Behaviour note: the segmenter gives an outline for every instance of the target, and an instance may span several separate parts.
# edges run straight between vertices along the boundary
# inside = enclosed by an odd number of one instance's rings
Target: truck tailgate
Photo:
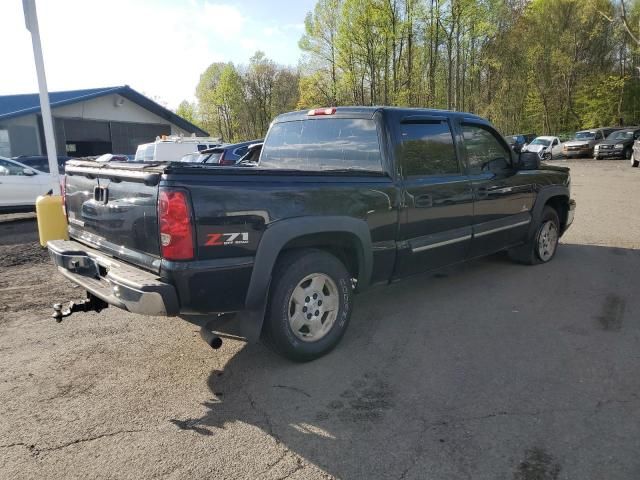
[[[101,165],[94,162],[71,162],[67,165],[66,190],[66,206],[69,223],[69,232],[71,237],[93,246],[103,252],[152,271],[160,271],[160,251],[157,212],[158,183],[161,171],[148,171],[148,165],[129,165],[115,166],[107,164]]]

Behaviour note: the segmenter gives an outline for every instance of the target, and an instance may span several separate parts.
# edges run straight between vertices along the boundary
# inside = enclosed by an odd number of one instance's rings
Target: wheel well
[[[562,195],[558,195],[560,196],[555,196],[548,199],[545,205],[548,205],[555,209],[558,215],[560,222],[560,227],[561,232],[565,232],[568,217],[569,201],[568,197]]]
[[[314,248],[324,250],[336,256],[345,266],[353,278],[357,278],[361,270],[361,262],[364,261],[362,250],[359,239],[354,235],[347,232],[324,232],[300,236],[293,239],[286,243],[280,252],[279,257],[286,251],[299,248]]]

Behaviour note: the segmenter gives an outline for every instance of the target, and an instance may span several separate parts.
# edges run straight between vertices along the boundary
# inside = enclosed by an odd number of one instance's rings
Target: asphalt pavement
[[[33,219],[0,226],[0,478],[328,479],[503,479],[526,480],[579,479],[640,479],[640,208],[640,171],[621,161],[565,161],[572,169],[572,188],[577,207],[575,221],[551,264],[529,267],[512,263],[503,254],[416,277],[357,296],[350,328],[335,352],[308,364],[291,364],[263,346],[229,340],[217,352],[204,345],[195,326],[176,318],[142,317],[111,308],[101,313],[77,314],[59,324],[48,318],[50,303],[81,298],[83,294],[61,278],[35,243]]]

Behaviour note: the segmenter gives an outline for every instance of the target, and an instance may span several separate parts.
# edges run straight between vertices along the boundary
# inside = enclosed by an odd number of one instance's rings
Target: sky
[[[261,50],[276,63],[297,66],[301,53],[297,43],[304,30],[304,19],[307,12],[313,9],[316,0],[36,0],[49,91],[54,91],[126,85],[175,109],[182,99],[193,100],[199,77],[209,64],[218,61],[246,63],[256,50]],[[0,29],[3,39],[0,80],[0,95],[38,92],[30,33],[25,28],[21,0],[0,0]]]

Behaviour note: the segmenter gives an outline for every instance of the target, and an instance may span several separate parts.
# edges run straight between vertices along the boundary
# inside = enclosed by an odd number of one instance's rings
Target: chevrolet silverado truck
[[[61,274],[87,290],[87,299],[64,308],[56,304],[54,316],[59,320],[73,312],[115,306],[133,313],[160,316],[179,316],[201,326],[202,335],[213,348],[220,346],[225,333],[254,341],[263,338],[282,355],[297,361],[313,360],[334,348],[346,331],[353,308],[353,295],[366,289],[455,263],[505,250],[516,260],[526,264],[545,264],[555,256],[559,239],[573,221],[575,204],[570,198],[570,169],[541,164],[538,154],[515,154],[491,123],[473,114],[433,110],[381,107],[340,107],[288,113],[278,116],[269,127],[257,167],[235,167],[169,162],[140,164],[111,162],[69,161],[66,169],[65,202],[70,240],[48,242],[49,251]]]

